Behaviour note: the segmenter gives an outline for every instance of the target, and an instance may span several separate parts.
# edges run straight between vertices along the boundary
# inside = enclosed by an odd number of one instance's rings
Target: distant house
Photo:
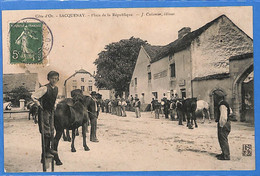
[[[66,98],[70,98],[71,96],[71,91],[77,89],[81,89],[84,95],[90,95],[91,92],[101,93],[103,99],[110,99],[112,95],[110,90],[102,89],[98,89],[95,85],[95,79],[93,75],[87,71],[83,69],[81,69],[77,71],[72,75],[65,80],[64,85],[65,96]]]
[[[77,89],[81,89],[84,95],[91,95],[89,94],[93,91],[97,91],[97,89],[95,85],[95,80],[92,74],[87,71],[83,69],[79,69],[81,70],[75,71],[75,73],[65,80],[64,85],[65,93],[65,97],[70,98],[71,96],[71,91]]]
[[[31,73],[28,71],[25,73],[21,73],[7,74],[3,74],[3,98],[5,98],[7,94],[11,92],[14,89],[22,86],[23,87],[27,89],[28,91],[32,93],[33,92],[40,87],[40,84],[38,78],[38,74],[36,73]]]
[[[129,89],[130,95],[139,97],[144,104],[149,104],[153,97],[161,99],[164,93],[170,98],[171,94],[176,93],[182,98],[196,97],[206,101],[210,104],[211,117],[215,115],[216,101],[219,95],[225,95],[227,100],[233,109],[237,118],[241,120],[245,118],[240,112],[244,109],[244,94],[241,93],[243,83],[249,74],[253,72],[253,40],[237,26],[225,15],[222,15],[198,29],[192,32],[190,27],[184,27],[178,31],[178,39],[164,46],[158,46],[146,45],[141,47],[131,81]]]

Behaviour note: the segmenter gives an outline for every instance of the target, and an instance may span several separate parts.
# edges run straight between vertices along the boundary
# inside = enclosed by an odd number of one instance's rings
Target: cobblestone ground
[[[89,141],[89,132],[87,135],[87,141],[90,151],[84,151],[82,144],[82,135],[76,137],[75,146],[78,152],[74,153],[70,152],[70,143],[66,142],[61,139],[59,147],[59,154],[64,165],[55,167],[55,172],[63,172],[76,171],[81,172],[104,171],[148,171],[203,170],[251,170],[255,169],[255,158],[254,127],[250,124],[238,122],[232,122],[232,130],[229,136],[229,141],[231,153],[231,161],[220,161],[215,158],[215,155],[220,153],[220,148],[218,144],[216,122],[208,123],[207,119],[203,125],[198,118],[199,127],[191,130],[184,126],[179,126],[177,121],[171,121],[160,116],[160,119],[154,119],[153,115],[149,112],[142,113],[142,118],[135,118],[134,112],[127,112],[127,117],[121,117],[104,113],[101,114],[98,120],[98,130],[97,135],[100,141],[99,143],[94,143]],[[27,119],[27,114],[14,114],[11,116],[4,114],[4,164],[7,172],[42,172],[42,167],[40,163],[41,145],[41,140],[37,125]],[[253,151],[252,156],[242,156],[242,144],[251,144]]]

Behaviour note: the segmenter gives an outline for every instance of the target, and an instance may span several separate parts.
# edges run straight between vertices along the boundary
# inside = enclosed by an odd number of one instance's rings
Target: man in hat
[[[221,96],[220,99],[217,110],[217,117],[216,122],[218,122],[218,139],[221,149],[222,153],[216,156],[218,160],[230,160],[230,153],[228,140],[228,136],[231,130],[231,123],[229,119],[230,111],[229,104],[224,100],[224,96]]]

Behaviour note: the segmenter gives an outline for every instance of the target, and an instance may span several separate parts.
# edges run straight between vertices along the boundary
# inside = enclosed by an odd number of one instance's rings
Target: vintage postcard
[[[6,173],[79,172],[149,171],[241,171],[255,171],[256,164],[254,97],[254,57],[253,34],[253,6],[223,6],[221,7],[179,7],[133,8],[73,9],[19,10],[2,10],[3,97],[4,169]]]

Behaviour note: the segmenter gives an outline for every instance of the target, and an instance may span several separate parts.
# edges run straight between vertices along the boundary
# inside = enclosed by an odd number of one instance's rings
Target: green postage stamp
[[[13,64],[23,63],[28,64],[38,64],[42,63],[43,59],[43,54],[42,50],[43,44],[43,34],[42,36],[43,31],[42,27],[43,27],[42,23],[38,22],[34,22],[36,23],[10,23],[10,63]]]

